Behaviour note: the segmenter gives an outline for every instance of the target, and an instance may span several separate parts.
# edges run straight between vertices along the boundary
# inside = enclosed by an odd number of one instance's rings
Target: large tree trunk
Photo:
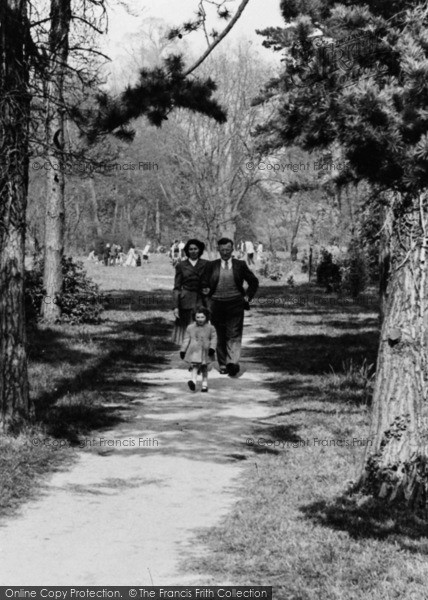
[[[50,13],[51,25],[49,39],[50,63],[50,79],[47,86],[46,111],[46,139],[48,148],[46,161],[50,167],[47,172],[47,199],[45,223],[45,244],[44,285],[46,292],[46,300],[43,304],[43,316],[46,321],[53,322],[60,317],[60,309],[55,298],[61,293],[63,280],[62,271],[62,261],[64,250],[65,210],[64,192],[65,188],[65,178],[63,166],[64,130],[63,93],[65,69],[68,57],[68,41],[69,27],[71,15],[70,0],[51,0],[51,9]]]
[[[372,445],[368,446],[362,482],[365,488],[379,497],[403,500],[411,506],[427,506],[428,498],[428,405],[428,347],[427,307],[428,295],[426,254],[427,246],[428,209],[426,197],[415,202],[412,213],[404,219],[396,220],[393,226],[391,241],[392,256],[381,335],[374,395],[371,433]]]
[[[28,67],[25,43],[26,37],[26,0],[3,0],[0,4],[0,128],[1,132],[0,147],[0,429],[5,430],[12,428],[28,417],[31,411],[28,387],[24,297],[25,217],[28,182],[28,134],[30,98],[28,88]]]

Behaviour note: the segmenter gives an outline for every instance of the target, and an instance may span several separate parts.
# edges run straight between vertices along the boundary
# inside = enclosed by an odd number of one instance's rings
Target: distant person
[[[259,262],[262,262],[263,256],[263,246],[262,242],[259,241],[257,247],[256,255]]]
[[[191,239],[184,245],[184,253],[187,259],[182,261],[177,261],[176,267],[173,293],[175,324],[172,337],[172,341],[178,344],[182,343],[185,332],[188,326],[192,323],[193,317],[193,313],[196,307],[203,304],[203,297],[202,282],[208,261],[201,258],[205,248],[205,244],[197,239]]]
[[[174,240],[171,246],[169,254],[171,259],[172,265],[174,267],[176,266],[180,259],[180,253],[179,242],[178,240]]]
[[[245,249],[247,258],[247,262],[249,266],[251,265],[255,265],[254,258],[254,246],[252,242],[250,241],[246,241],[245,244]]]
[[[107,266],[109,265],[110,253],[110,243],[106,243],[105,247],[103,251],[103,261],[105,266]]]
[[[188,385],[191,391],[195,391],[198,373],[202,375],[202,381],[201,392],[208,392],[208,366],[215,358],[215,350],[217,343],[216,329],[209,323],[209,312],[207,308],[200,306],[195,309],[194,316],[194,323],[188,326],[185,332],[180,351],[180,358],[190,363],[192,374],[192,378],[188,381]]]
[[[255,295],[259,285],[258,279],[243,260],[238,260],[232,257],[233,249],[233,241],[228,238],[221,238],[218,242],[218,248],[221,258],[208,263],[203,280],[203,289],[209,288],[208,296],[211,301],[212,322],[216,329],[217,335],[217,358],[221,374],[227,374],[231,376],[237,375],[240,370],[239,360],[240,359],[244,318],[244,309],[249,310],[249,303]],[[248,283],[248,289],[244,290],[244,282]]]
[[[136,267],[137,265],[137,260],[138,256],[137,254],[134,246],[131,246],[126,257],[124,264],[125,267]]]
[[[110,252],[109,265],[112,266],[116,264],[118,253],[118,246],[114,243],[113,243],[110,249]]]
[[[151,244],[149,240],[142,251],[143,262],[149,262],[149,254],[151,246]]]
[[[291,250],[291,259],[294,263],[297,259],[298,252],[298,248],[296,245],[292,245]]]
[[[180,256],[180,260],[186,259],[185,258],[185,252],[184,254],[185,243],[182,241],[180,241],[178,245]]]
[[[244,259],[245,257],[246,250],[245,247],[245,241],[243,240],[242,239],[238,246],[238,258],[240,259]]]

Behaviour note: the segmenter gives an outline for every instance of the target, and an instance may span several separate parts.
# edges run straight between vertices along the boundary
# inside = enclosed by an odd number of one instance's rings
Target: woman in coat
[[[204,251],[205,247],[204,243],[196,239],[189,239],[183,250],[187,258],[176,265],[176,269],[173,293],[175,324],[172,337],[172,341],[178,344],[182,343],[186,329],[193,322],[193,313],[197,306],[203,304],[202,281],[206,266],[208,261],[200,258]]]

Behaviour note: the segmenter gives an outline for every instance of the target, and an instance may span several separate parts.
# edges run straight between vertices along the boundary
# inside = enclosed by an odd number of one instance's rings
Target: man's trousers
[[[211,310],[211,321],[215,328],[217,333],[217,359],[220,367],[225,367],[228,363],[238,364],[240,358],[242,337],[244,318],[244,299],[241,297],[230,300],[223,300],[223,301],[212,299]]]

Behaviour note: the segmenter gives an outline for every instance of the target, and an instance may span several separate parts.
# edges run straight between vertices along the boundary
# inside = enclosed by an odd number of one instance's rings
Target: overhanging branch
[[[233,27],[237,21],[240,17],[242,13],[249,1],[250,0],[242,0],[242,1],[235,14],[227,26],[223,31],[208,48],[202,56],[186,71],[185,70],[184,76],[188,76],[202,64],[211,53],[214,49],[225,37]]]

